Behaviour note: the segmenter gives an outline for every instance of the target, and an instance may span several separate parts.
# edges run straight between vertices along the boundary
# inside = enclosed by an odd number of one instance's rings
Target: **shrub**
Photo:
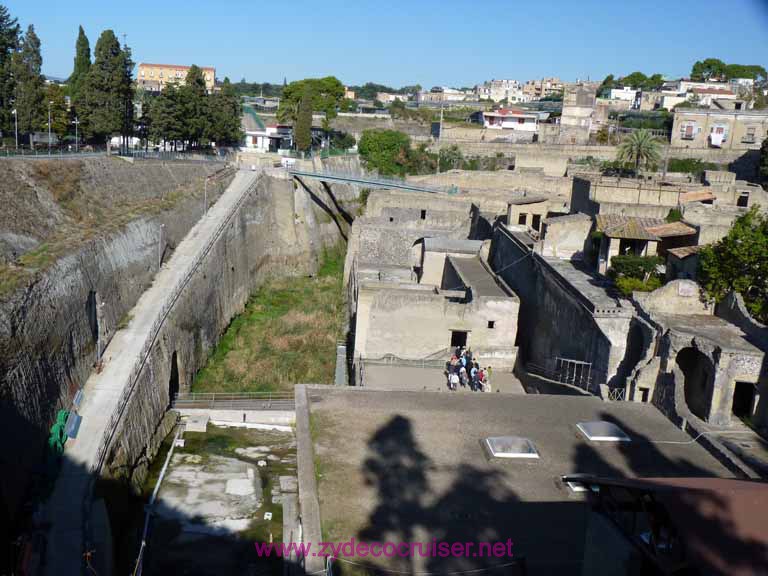
[[[670,223],[682,221],[682,214],[680,210],[672,207],[666,217],[666,221]]]
[[[644,281],[641,279],[629,277],[620,277],[615,280],[615,284],[620,293],[625,296],[630,297],[634,291],[649,292],[655,290],[660,287],[662,283],[660,278],[656,275],[649,277],[648,281]]]
[[[693,158],[673,158],[668,161],[667,171],[671,172],[695,174],[699,178],[705,170],[719,170],[721,167],[717,164],[709,162],[705,162],[699,159]]]
[[[662,259],[657,256],[645,256],[626,255],[622,256],[614,256],[611,260],[611,267],[609,273],[612,278],[626,277],[642,280],[646,278],[646,276],[655,272],[656,267],[662,263]]]

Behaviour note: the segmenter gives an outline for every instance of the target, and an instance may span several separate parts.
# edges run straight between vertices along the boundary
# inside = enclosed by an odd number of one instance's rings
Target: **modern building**
[[[522,85],[516,80],[497,80],[493,79],[475,87],[475,95],[479,99],[491,100],[495,102],[506,101],[508,103],[519,103],[528,102],[532,99],[529,95],[524,93]]]
[[[551,77],[538,80],[528,80],[522,88],[524,94],[528,96],[533,100],[537,100],[544,97],[562,93],[564,89],[564,84],[558,77]]]
[[[637,96],[638,90],[634,88],[630,87],[624,87],[620,88],[615,88],[610,90],[610,100],[624,100],[634,102]]]
[[[731,150],[741,150],[758,149],[768,134],[768,110],[746,110],[702,109],[676,109],[674,116],[674,121],[671,138],[671,146],[683,148],[719,148]]]
[[[174,84],[178,86],[184,85],[190,66],[161,64],[139,63],[136,82],[138,86],[153,92],[160,92],[167,84]],[[212,92],[215,86],[216,73],[214,67],[201,67],[205,81],[207,92]]]
[[[507,109],[503,108],[496,111],[483,112],[484,124],[484,128],[513,130],[536,133],[538,127],[539,115],[537,112],[518,109]]]

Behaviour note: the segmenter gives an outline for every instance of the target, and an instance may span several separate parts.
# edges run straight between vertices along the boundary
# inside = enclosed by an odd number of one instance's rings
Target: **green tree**
[[[628,87],[632,87],[636,89],[640,89],[648,82],[648,78],[643,72],[636,71],[622,78],[620,82],[621,82],[622,86]]]
[[[102,142],[107,141],[113,134],[129,135],[132,129],[133,119],[133,109],[132,62],[129,50],[121,48],[113,30],[105,30],[98,39],[94,53],[94,60],[87,75],[81,96],[82,117],[86,120],[86,133],[89,138]]]
[[[175,150],[177,141],[183,140],[186,134],[184,125],[183,110],[178,90],[174,84],[167,84],[164,89],[151,103],[149,113],[149,138],[158,143],[162,141],[164,150],[170,142]]]
[[[20,27],[16,19],[12,18],[6,6],[0,5],[0,129],[8,129],[12,134],[14,129],[14,123],[11,111],[15,100],[15,82],[12,70],[12,64],[13,56],[19,47],[20,39]]]
[[[646,130],[642,129],[633,132],[619,144],[617,152],[617,159],[621,162],[634,164],[636,174],[642,166],[646,166],[657,163],[660,157],[659,146],[659,141]]]
[[[190,146],[195,147],[202,145],[207,131],[209,120],[208,102],[204,76],[201,69],[193,64],[188,71],[184,85],[179,88],[179,96],[183,110],[184,125],[186,129],[184,140],[188,142]]]
[[[376,129],[363,131],[358,147],[359,153],[368,167],[382,175],[404,175],[407,169],[410,146],[410,139],[406,134],[392,130],[381,130]]]
[[[464,158],[460,148],[455,144],[439,150],[439,163],[441,172],[450,170],[463,168]]]
[[[51,83],[46,87],[45,101],[50,103],[51,119],[51,128],[53,133],[61,140],[68,134],[70,126],[70,116],[67,107],[64,89],[57,84]]]
[[[749,311],[755,319],[763,323],[768,323],[768,218],[753,207],[748,213],[736,220],[729,234],[713,245],[704,247],[699,254],[699,276],[706,292],[717,301],[720,301],[732,290],[741,294]]]
[[[299,103],[298,114],[294,124],[294,136],[297,149],[303,152],[310,150],[312,141],[311,137],[312,119],[312,107],[313,97],[310,89],[305,86],[305,92]]]
[[[699,81],[703,81],[712,78],[725,78],[726,66],[723,61],[715,58],[708,58],[702,61],[696,61],[693,66],[690,75],[692,80]]]
[[[610,90],[616,87],[616,82],[613,74],[608,74],[605,78],[599,87],[597,91],[598,96],[605,98],[610,97]]]
[[[11,68],[15,83],[15,98],[14,105],[17,110],[19,133],[28,133],[43,129],[47,122],[47,111],[45,101],[45,83],[41,73],[42,59],[40,52],[40,41],[31,24],[22,38],[20,50],[13,55]]]
[[[91,66],[91,57],[90,44],[82,26],[80,26],[76,43],[76,51],[73,71],[68,80],[69,94],[71,98],[72,105],[76,108]]]
[[[311,97],[312,110],[324,113],[328,122],[336,117],[338,105],[344,96],[344,86],[337,78],[330,76],[325,78],[315,79],[306,79],[290,83],[284,88],[278,112],[278,119],[282,122],[295,122],[298,115],[299,105],[307,91]]]
[[[220,90],[209,96],[209,121],[207,129],[207,139],[216,142],[217,146],[237,145],[243,138],[241,124],[242,108],[241,101],[229,79],[225,78]]]

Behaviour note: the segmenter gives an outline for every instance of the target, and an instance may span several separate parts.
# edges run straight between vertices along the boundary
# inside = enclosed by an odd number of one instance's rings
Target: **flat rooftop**
[[[746,334],[738,327],[714,315],[696,314],[692,315],[672,314],[663,314],[653,313],[653,318],[671,330],[696,337],[704,337],[719,346],[724,350],[749,354],[755,356],[763,356],[763,352],[750,342]]]
[[[451,258],[451,262],[464,281],[472,290],[475,296],[499,298],[505,298],[514,297],[512,294],[508,293],[499,286],[494,277],[483,265],[478,257],[474,258]]]
[[[588,270],[582,265],[574,262],[552,258],[543,258],[547,263],[570,284],[597,308],[621,308],[620,300],[609,293],[610,283],[607,279],[601,277],[594,272]]]
[[[429,541],[433,538],[447,542],[514,541],[514,555],[527,557],[529,575],[579,574],[589,508],[582,494],[573,493],[559,481],[562,474],[583,473],[610,478],[659,477],[733,477],[722,465],[650,405],[625,402],[605,403],[594,397],[487,394],[448,394],[311,387],[309,391],[314,446],[320,472],[319,491],[324,540],[331,541]],[[493,567],[508,558],[407,558],[412,564],[397,564],[398,559],[380,559],[389,568],[440,573]],[[493,436],[520,436],[531,439],[540,456],[537,460],[491,460],[481,446],[485,438]],[[632,441],[613,443],[588,441],[576,427],[578,422],[609,420],[623,429]],[[498,573],[515,574],[510,568]]]

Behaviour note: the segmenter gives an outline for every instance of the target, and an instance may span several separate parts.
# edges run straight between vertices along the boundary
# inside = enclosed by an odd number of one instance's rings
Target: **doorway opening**
[[[179,375],[177,353],[174,351],[172,355],[171,364],[171,371],[169,381],[169,404],[172,404],[179,392]]]
[[[740,418],[751,417],[753,413],[753,409],[755,402],[755,395],[756,391],[755,387],[752,383],[744,382],[736,382],[735,384],[732,407],[732,411],[733,415]]]
[[[468,331],[451,331],[451,341],[450,346],[452,349],[458,347],[462,347],[466,346]]]

